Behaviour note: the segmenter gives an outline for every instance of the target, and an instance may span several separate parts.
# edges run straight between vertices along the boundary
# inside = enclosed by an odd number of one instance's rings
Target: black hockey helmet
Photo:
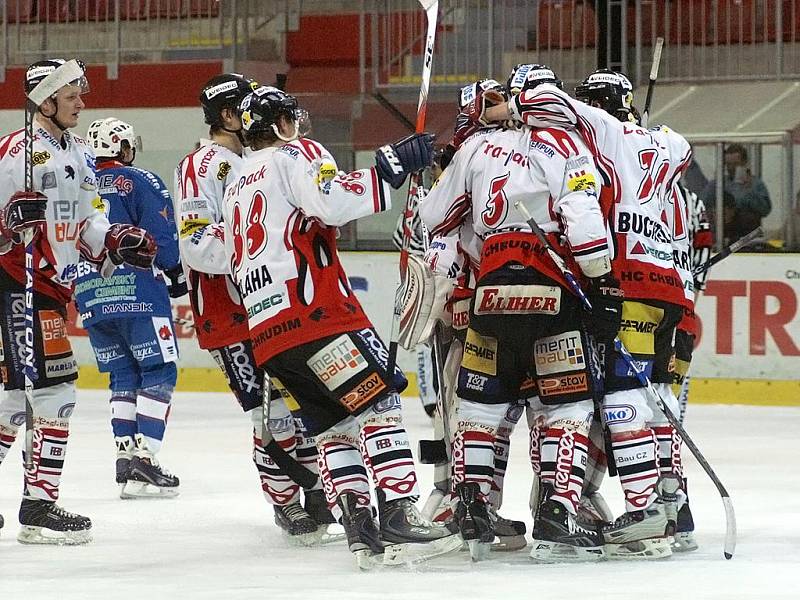
[[[255,81],[236,73],[225,73],[211,78],[204,86],[200,94],[200,103],[203,109],[205,123],[211,126],[220,126],[221,113],[224,108],[236,109],[239,103],[245,96],[253,91],[259,85]]]
[[[534,63],[521,63],[512,68],[506,83],[506,88],[509,94],[513,96],[517,95],[523,91],[530,90],[543,83],[549,83],[554,85],[560,89],[563,89],[563,83],[556,75],[552,69],[545,65]]]
[[[632,112],[633,92],[632,84],[624,74],[607,69],[599,69],[587,77],[584,81],[575,88],[575,94],[576,98],[586,103],[604,110],[625,123],[635,118]]]
[[[243,98],[239,105],[238,110],[242,123],[243,130],[247,134],[251,134],[270,131],[284,141],[290,141],[299,136],[299,115],[300,111],[296,98],[273,86],[260,86]],[[283,138],[279,133],[276,124],[280,115],[285,115],[295,123],[295,135],[289,139]]]
[[[33,63],[28,66],[25,73],[24,88],[25,94],[28,95],[48,76],[55,72],[57,68],[66,63],[67,59],[58,58],[41,60]],[[81,88],[83,94],[88,92],[88,81],[85,74],[86,70],[85,64],[81,60],[75,59],[83,74],[78,78],[67,83]]]
[[[479,90],[484,92],[489,91],[497,91],[506,98],[505,90],[500,83],[493,79],[480,79],[461,88],[459,92],[459,110],[463,109],[468,104],[474,100]]]

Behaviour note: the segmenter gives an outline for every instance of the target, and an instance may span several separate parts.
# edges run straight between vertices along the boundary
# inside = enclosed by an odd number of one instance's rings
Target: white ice
[[[63,507],[92,517],[95,541],[84,547],[23,546],[15,541],[21,477],[21,435],[0,473],[0,510],[7,522],[0,536],[0,600],[144,599],[173,600],[281,598],[442,600],[615,598],[750,599],[800,598],[797,580],[800,550],[800,476],[796,462],[800,409],[733,406],[689,406],[688,429],[731,493],[738,517],[739,543],[735,559],[725,562],[721,551],[724,531],[723,508],[716,490],[694,460],[685,456],[700,551],[656,562],[540,566],[531,563],[526,552],[493,555],[490,561],[472,565],[466,553],[441,558],[411,570],[360,573],[342,543],[314,549],[290,547],[272,522],[272,509],[265,504],[251,459],[249,424],[229,394],[177,393],[160,461],[181,478],[181,496],[172,500],[121,501],[114,480],[114,452],[105,391],[79,391],[61,496]],[[523,422],[514,435],[502,515],[531,522],[527,507],[530,473],[527,457],[527,433]],[[416,399],[406,399],[406,422],[416,449],[416,440],[428,434],[429,424]],[[616,480],[606,480],[603,490],[613,509],[621,510],[621,495]],[[419,472],[425,496],[430,489],[432,468],[422,465]]]

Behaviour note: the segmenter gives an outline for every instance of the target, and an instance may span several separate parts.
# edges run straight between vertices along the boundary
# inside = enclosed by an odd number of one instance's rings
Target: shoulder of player
[[[19,156],[24,156],[24,146],[25,144],[24,129],[21,129],[0,137],[0,160],[10,158],[15,158]]]
[[[320,143],[308,138],[299,138],[283,145],[277,149],[276,157],[287,157],[294,160],[303,159],[309,163],[313,163],[318,160],[330,156],[328,150]]]
[[[145,169],[134,166],[126,166],[119,168],[120,173],[139,183],[145,184],[160,192],[166,188],[166,187],[162,179],[156,174]]]
[[[568,130],[558,127],[552,126],[545,128],[528,128],[530,138],[528,147],[529,155],[533,157],[551,159],[569,160],[581,157],[588,156],[588,150],[581,136],[575,131]]]

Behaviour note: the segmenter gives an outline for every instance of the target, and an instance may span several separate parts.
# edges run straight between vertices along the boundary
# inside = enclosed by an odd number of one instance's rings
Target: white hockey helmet
[[[87,139],[90,146],[98,157],[116,157],[120,155],[123,149],[122,142],[126,141],[130,148],[141,151],[142,147],[141,138],[136,135],[132,125],[113,117],[97,120],[90,124],[87,133]]]

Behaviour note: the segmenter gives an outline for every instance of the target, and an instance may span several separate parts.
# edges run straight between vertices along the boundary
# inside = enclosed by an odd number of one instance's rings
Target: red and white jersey
[[[596,171],[588,150],[577,135],[560,129],[532,129],[524,127],[519,130],[487,130],[469,138],[460,148],[420,207],[421,218],[434,236],[448,234],[466,223],[483,242],[481,257],[481,274],[511,261],[529,264],[556,281],[566,284],[561,274],[546,254],[538,252],[525,218],[515,205],[518,200],[524,204],[535,221],[546,233],[563,234],[567,238],[572,255],[579,264],[608,255],[607,233],[596,195]]]
[[[225,249],[225,238],[228,233],[224,217],[224,195],[229,183],[236,180],[238,169],[242,160],[240,156],[220,144],[203,139],[199,148],[186,156],[176,167],[173,197],[179,232],[179,246],[190,289],[190,297],[199,345],[205,349],[219,348],[245,340],[249,335],[246,320],[246,312],[239,292],[229,274],[229,264]]]
[[[663,212],[662,219],[667,225],[672,235],[673,258],[676,270],[682,283],[687,306],[694,306],[695,298],[694,280],[691,261],[691,239],[689,231],[690,224],[687,204],[685,196],[679,192],[679,184],[674,184]]]
[[[105,256],[105,236],[110,226],[98,196],[96,186],[94,153],[84,140],[68,131],[63,132],[62,144],[34,122],[33,163],[33,189],[46,195],[48,199],[46,211],[47,226],[46,235],[36,234],[34,246],[34,290],[65,304],[70,300],[82,257],[99,265]],[[25,140],[24,129],[0,138],[0,209],[5,206],[14,192],[25,190]],[[0,246],[0,268],[23,286],[25,281],[25,252],[22,244]]]
[[[672,234],[662,216],[668,202],[672,187],[688,164],[691,156],[689,144],[682,136],[666,128],[648,130],[633,123],[623,123],[604,111],[576,100],[554,86],[544,83],[513,98],[508,105],[513,117],[531,126],[559,126],[577,129],[593,154],[598,169],[603,177],[601,204],[603,212],[615,235],[615,245],[612,251],[613,269],[628,299],[655,299],[686,306],[686,300],[681,280],[675,268],[672,250]]]
[[[226,236],[226,245],[234,279],[243,295],[256,359],[260,365],[279,353],[321,338],[372,326],[347,280],[336,249],[336,228],[358,218],[387,210],[391,207],[389,186],[379,178],[374,167],[340,174],[334,158],[322,145],[307,138],[302,138],[279,147],[270,147],[249,153],[243,162],[238,179],[226,191],[225,218],[230,225],[231,235]]]

